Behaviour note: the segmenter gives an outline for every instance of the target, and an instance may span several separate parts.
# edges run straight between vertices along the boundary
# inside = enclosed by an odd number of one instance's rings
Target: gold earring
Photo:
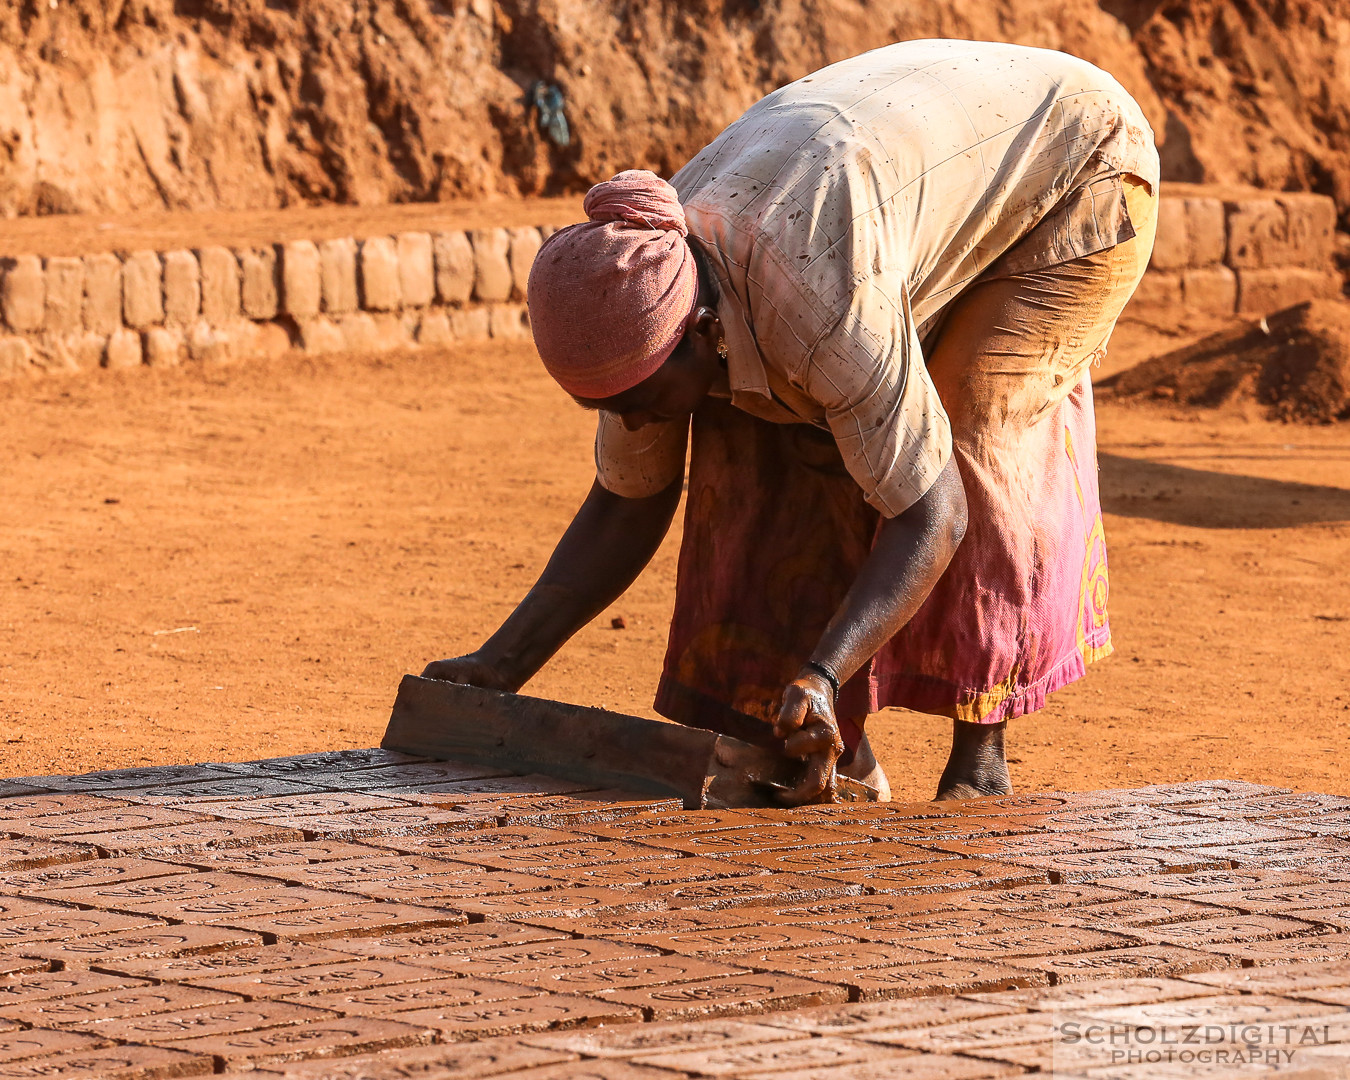
[[[720,359],[725,361],[728,356],[728,348],[725,339],[719,339],[719,341],[717,348],[717,354]]]

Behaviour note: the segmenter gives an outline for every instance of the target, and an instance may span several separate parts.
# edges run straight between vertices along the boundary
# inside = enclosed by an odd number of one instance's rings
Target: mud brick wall
[[[164,251],[147,250],[68,257],[18,256],[0,260],[0,378],[40,372],[227,362],[236,358],[273,356],[293,348],[316,354],[350,351],[372,352],[417,345],[438,346],[458,341],[529,336],[524,300],[529,267],[551,226],[301,240],[248,249],[216,246]]]
[[[543,240],[556,225],[300,240],[256,247],[218,246],[64,256],[20,255],[0,262],[0,378],[40,372],[224,362],[300,349],[312,354],[366,352],[496,338],[519,339],[530,334],[524,300],[528,270]],[[1209,314],[1263,314],[1315,297],[1338,295],[1342,287],[1332,263],[1335,217],[1333,200],[1318,195],[1174,184],[1163,191],[1156,245],[1135,308],[1185,308]]]
[[[1308,193],[1275,193],[1256,189],[1170,183],[1163,187],[1156,241],[1149,268],[1136,295],[1135,307],[1180,307],[1207,314],[1263,315],[1307,300],[1340,295],[1343,283],[1334,268],[1333,252],[1336,212],[1332,198]]]

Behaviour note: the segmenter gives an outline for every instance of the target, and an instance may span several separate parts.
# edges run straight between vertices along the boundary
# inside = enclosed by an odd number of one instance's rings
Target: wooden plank
[[[718,766],[713,757],[719,737],[712,732],[591,708],[406,675],[401,683],[381,747],[407,753],[493,765],[523,773],[536,772],[604,787],[620,787],[638,792],[680,796],[691,809],[705,806],[708,787]]]

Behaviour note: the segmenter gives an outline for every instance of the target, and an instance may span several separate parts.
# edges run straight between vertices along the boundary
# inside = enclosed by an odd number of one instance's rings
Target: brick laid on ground
[[[254,1069],[355,1080],[437,1069],[469,1077],[534,1065],[541,1079],[586,1067],[609,1078],[701,1074],[801,1078],[998,1076],[1055,1062],[1054,1012],[1144,1009],[1199,1001],[1215,1015],[1275,1000],[1264,1015],[1315,1015],[1350,1003],[1350,822],[1345,800],[1220,780],[1107,793],[1054,793],[955,803],[743,811],[680,811],[672,801],[375,750],[0,782],[0,1028],[0,1077],[101,1075],[132,1079]],[[463,254],[420,234],[370,248],[371,279],[398,267],[387,302],[424,303],[433,285],[462,298]],[[303,313],[328,304],[333,251],[295,250],[289,296]],[[253,254],[253,304],[273,281],[287,304],[286,250],[279,279]],[[221,269],[205,251],[198,255],[206,304]],[[472,252],[491,277],[495,235]],[[170,319],[192,306],[179,296]],[[51,310],[69,316],[59,292]]]

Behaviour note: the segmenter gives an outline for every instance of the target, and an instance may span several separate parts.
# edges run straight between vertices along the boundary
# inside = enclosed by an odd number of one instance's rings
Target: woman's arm
[[[908,509],[882,523],[875,544],[810,659],[835,673],[841,686],[913,617],[948,565],[964,535],[967,518],[966,496],[954,458],[950,459],[928,491]],[[790,755],[808,760],[806,778],[782,800],[795,806],[819,800],[830,793],[836,762],[843,749],[833,706],[833,688],[824,676],[808,667],[786,686],[776,730]]]
[[[620,596],[650,561],[668,531],[682,491],[683,477],[656,494],[645,498],[627,498],[612,494],[596,481],[535,585],[501,626],[478,650],[465,656],[432,662],[423,670],[424,677],[515,692],[545,664],[569,638]]]

